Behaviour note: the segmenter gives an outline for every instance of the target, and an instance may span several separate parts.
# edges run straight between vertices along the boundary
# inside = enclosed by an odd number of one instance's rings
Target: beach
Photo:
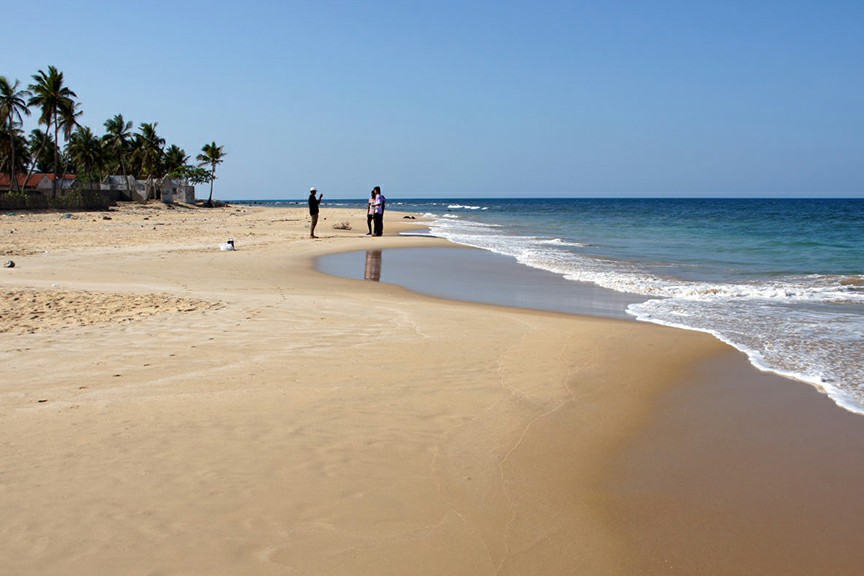
[[[308,238],[308,214],[304,208],[123,206],[106,213],[0,214],[4,259],[16,262],[0,274],[0,359],[0,572],[7,574],[262,574],[859,574],[864,561],[862,526],[864,466],[852,456],[864,450],[864,417],[846,412],[812,387],[759,372],[738,352],[707,334],[621,319],[607,319],[436,298],[387,284],[318,273],[315,259],[333,253],[378,249],[448,247],[443,239],[396,234],[423,224],[388,210],[384,238],[367,238],[364,210],[328,208],[324,201],[316,241]],[[232,238],[237,251],[219,249]]]

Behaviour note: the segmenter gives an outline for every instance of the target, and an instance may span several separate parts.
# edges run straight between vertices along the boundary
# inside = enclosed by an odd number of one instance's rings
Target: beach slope
[[[658,424],[688,434],[695,424],[664,415],[678,393],[702,382],[712,390],[725,385],[698,373],[709,362],[744,366],[745,379],[756,378],[743,359],[710,336],[633,322],[597,319],[440,300],[379,283],[325,276],[314,270],[314,258],[337,251],[445,245],[438,239],[394,235],[412,224],[389,212],[385,238],[366,238],[363,211],[323,209],[316,240],[310,240],[304,210],[233,207],[205,210],[146,205],[124,207],[106,214],[31,214],[0,217],[8,258],[17,263],[1,275],[0,356],[3,368],[0,401],[0,570],[9,574],[336,574],[767,574],[758,560],[738,571],[715,571],[706,542],[716,533],[688,531],[689,514],[674,522],[681,500],[657,501],[652,494],[672,492],[649,455],[674,445]],[[688,572],[670,569],[659,549],[643,546],[633,526],[649,526],[656,514],[670,519],[671,531],[644,538],[681,555],[676,534],[691,533]],[[820,396],[808,390],[794,407],[820,405]],[[750,503],[725,494],[733,514]],[[703,459],[692,458],[692,470],[706,471]],[[640,478],[651,478],[651,489],[640,492]],[[748,528],[754,538],[767,527],[757,524]],[[218,249],[230,237],[237,251]],[[801,573],[773,563],[776,573]],[[742,446],[753,439],[743,435],[732,440]]]

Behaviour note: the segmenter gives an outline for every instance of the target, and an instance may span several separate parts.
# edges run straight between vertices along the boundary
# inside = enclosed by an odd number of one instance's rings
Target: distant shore
[[[237,205],[211,209],[172,209],[160,204],[130,205],[105,213],[0,215],[4,257],[17,265],[0,273],[0,354],[5,369],[0,390],[0,534],[0,565],[10,574],[105,573],[312,574],[859,574],[864,467],[853,457],[864,449],[864,418],[845,412],[810,387],[755,371],[745,357],[708,335],[641,323],[440,299],[386,284],[331,276],[315,271],[317,257],[358,250],[449,246],[443,239],[397,235],[422,223],[388,211],[383,238],[368,238],[363,210],[328,208],[325,201],[315,240],[309,239],[306,210]],[[230,237],[237,251],[219,250]]]

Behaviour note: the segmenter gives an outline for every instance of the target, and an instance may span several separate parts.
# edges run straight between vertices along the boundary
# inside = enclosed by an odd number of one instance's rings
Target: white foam
[[[429,229],[431,234],[459,243],[515,257],[520,263],[559,274],[570,280],[590,283],[620,292],[642,295],[652,299],[647,302],[631,306],[629,312],[639,320],[710,333],[745,353],[757,368],[809,383],[824,391],[839,405],[850,411],[864,414],[864,316],[859,313],[844,315],[844,310],[859,310],[864,301],[863,276],[792,276],[751,283],[696,282],[661,276],[645,268],[642,263],[593,257],[582,250],[586,245],[554,238],[502,235],[490,225],[449,218],[436,220]]]
[[[767,338],[755,344],[771,350],[771,358],[766,357],[766,353],[751,345],[742,344],[742,339],[729,336],[724,329],[709,327],[710,322],[703,322],[701,326],[694,325],[691,318],[676,318],[674,313],[664,314],[656,312],[656,308],[662,301],[653,300],[644,303],[630,305],[627,310],[638,320],[678,328],[708,333],[745,354],[753,366],[760,370],[807,383],[815,387],[827,395],[839,406],[853,413],[864,414],[864,394],[854,394],[843,386],[832,374],[828,363],[832,355],[830,350],[823,350],[823,357],[812,357],[798,346],[796,350],[790,350],[788,345],[807,341],[792,337],[786,340],[786,346],[776,346],[784,342],[775,340],[766,343]],[[845,367],[856,373],[845,375],[845,379],[860,380],[860,369],[856,371],[854,364]],[[783,367],[783,359],[794,359],[795,369]]]
[[[587,245],[582,243],[569,242],[558,238],[553,238],[551,239],[538,239],[538,243],[544,244],[561,246],[578,247],[587,247]]]

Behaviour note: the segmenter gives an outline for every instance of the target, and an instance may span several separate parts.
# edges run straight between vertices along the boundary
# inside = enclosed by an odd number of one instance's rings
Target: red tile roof
[[[48,178],[48,179],[53,181],[55,178],[55,174],[35,173],[30,176],[26,186],[27,188],[36,188],[44,176]],[[0,187],[9,189],[11,180],[8,174],[0,174]],[[26,177],[26,174],[16,174],[19,186],[20,187],[24,187],[24,181]],[[62,179],[69,180],[76,179],[76,175],[72,174],[65,174]]]

